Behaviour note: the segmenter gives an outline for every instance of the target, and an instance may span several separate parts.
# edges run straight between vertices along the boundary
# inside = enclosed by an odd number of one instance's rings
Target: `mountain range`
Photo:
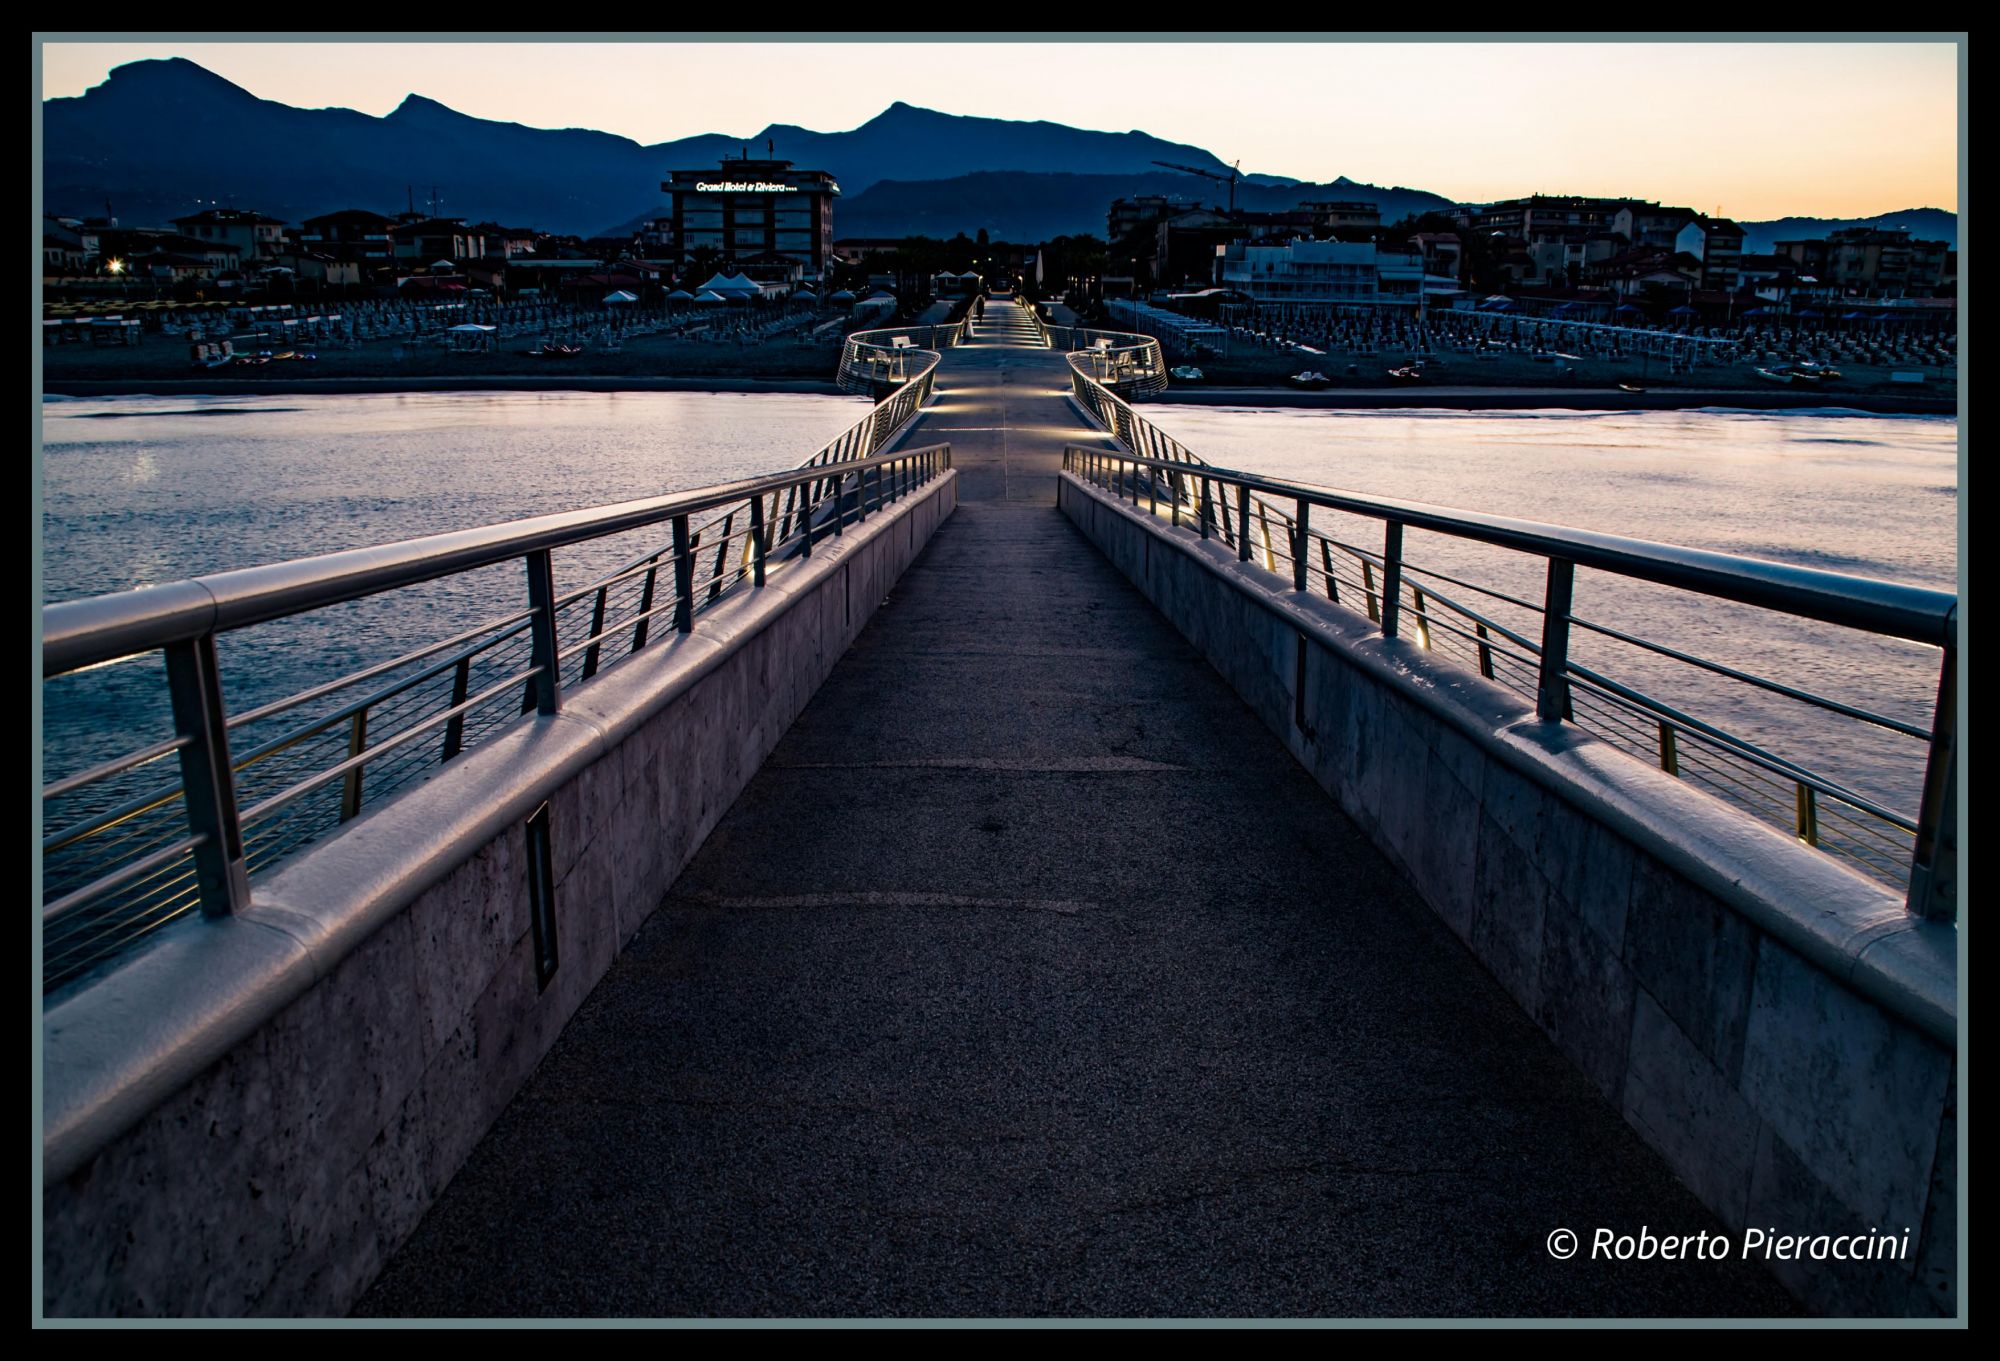
[[[950,115],[897,102],[856,129],[832,133],[774,124],[750,137],[710,133],[649,145],[591,129],[540,129],[465,115],[415,93],[382,117],[345,109],[303,109],[258,97],[189,60],[130,62],[81,95],[43,101],[44,197],[48,211],[74,215],[114,214],[129,225],[152,225],[215,204],[254,209],[291,221],[350,206],[389,212],[432,199],[443,213],[581,235],[609,234],[658,213],[659,184],[672,169],[715,166],[724,156],[766,153],[835,175],[844,191],[834,216],[837,235],[890,237],[987,231],[996,238],[1030,242],[1061,234],[1103,234],[1110,199],[1138,194],[1176,195],[1198,202],[1219,202],[1228,192],[1219,182],[1161,168],[1159,161],[1226,175],[1229,166],[1207,150],[1138,132],[1110,133],[1052,123]],[[1343,178],[1316,185],[1276,174],[1250,174],[1236,186],[1239,207],[1280,210],[1314,198],[1375,201],[1385,221],[1450,205],[1446,197],[1418,189],[1366,185]],[[1804,218],[1745,224],[1748,250],[1841,225],[1886,222],[1956,243],[1956,216],[1936,209],[1914,209],[1850,223]]]

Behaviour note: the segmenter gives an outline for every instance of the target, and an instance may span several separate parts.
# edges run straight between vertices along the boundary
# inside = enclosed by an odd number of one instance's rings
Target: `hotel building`
[[[787,160],[725,159],[717,170],[676,170],[661,187],[672,199],[672,215],[654,224],[659,249],[682,260],[705,248],[736,261],[773,253],[797,261],[810,279],[820,276],[832,256],[832,202],[840,191],[831,173],[797,169]]]

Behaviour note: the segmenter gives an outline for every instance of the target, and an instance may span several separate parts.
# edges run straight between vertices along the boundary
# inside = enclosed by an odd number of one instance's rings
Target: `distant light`
[[[108,264],[109,271],[113,274],[121,274],[124,270],[124,261],[114,258]]]

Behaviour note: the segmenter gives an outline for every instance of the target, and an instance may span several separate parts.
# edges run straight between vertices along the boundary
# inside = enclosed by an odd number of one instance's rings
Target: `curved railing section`
[[[1124,397],[1161,392],[1168,388],[1168,372],[1163,349],[1154,337],[1133,333],[1053,324],[1043,320],[1034,307],[1023,300],[1023,305],[1045,345],[1065,351],[1072,374],[1072,383],[1081,402],[1086,386]]]
[[[42,653],[47,707],[87,703],[104,710],[105,742],[41,788],[44,987],[55,987],[90,971],[188,911],[234,912],[259,874],[532,712],[554,712],[564,693],[664,636],[692,630],[703,611],[879,507],[948,468],[949,446],[883,454],[928,398],[936,352],[863,417],[795,470],[678,495],[503,524],[48,606],[43,611]],[[275,692],[264,674],[300,652],[354,658],[377,636],[421,640],[374,661]],[[127,698],[114,706],[82,675],[115,665]],[[223,663],[253,702],[237,713],[224,707]]]
[[[1072,363],[1075,400],[1127,451],[1123,456],[1072,448],[1066,467],[1203,538],[1213,536],[1304,590],[1360,610],[1387,636],[1403,636],[1533,700],[1544,719],[1572,723],[1897,890],[1907,890],[1913,912],[1954,919],[1956,596],[1927,589],[1299,485],[1213,467],[1133,410],[1122,396]],[[1937,703],[1927,726],[1738,666],[1574,612],[1572,582],[1579,566],[1936,649]],[[1406,527],[1497,545],[1545,560],[1547,574],[1540,593],[1506,590],[1409,560],[1402,549]],[[1893,807],[1824,772],[1823,758],[1855,740],[1853,728],[1857,724],[1875,742],[1899,748],[1918,792],[1915,807]],[[1612,674],[1601,658],[1645,653],[1649,669],[1698,672],[1715,712],[1694,713]],[[1789,709],[1788,744],[1812,748],[1804,757],[1747,737],[1722,714],[1749,707],[1747,697]],[[1351,529],[1356,516],[1378,523],[1380,544],[1361,543]],[[1571,646],[1575,638],[1590,639],[1588,663]]]
[[[918,408],[928,400],[934,373],[941,360],[940,350],[957,346],[966,336],[965,322],[946,324],[880,328],[851,333],[845,340],[835,380],[844,391],[868,395],[887,403],[906,389],[915,394]]]

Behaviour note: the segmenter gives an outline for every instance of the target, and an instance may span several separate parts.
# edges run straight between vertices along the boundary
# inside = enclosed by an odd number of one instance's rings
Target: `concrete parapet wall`
[[[694,634],[655,633],[656,643],[566,695],[560,715],[529,720],[460,757],[256,885],[253,909],[232,919],[183,921],[115,970],[60,999],[45,1014],[43,1305],[50,1316],[342,1315],[439,1194],[954,505],[956,476],[950,472],[887,508],[699,616]],[[540,990],[528,895],[526,818],[548,804],[560,965]]]
[[[1466,946],[1738,1238],[1751,1227],[1783,1234],[1909,1234],[1908,1256],[1892,1262],[1771,1262],[1774,1272],[1813,1310],[1834,1314],[1943,1316],[1957,1312],[1956,941],[1952,928],[1918,921],[1877,884],[1571,726],[1541,722],[1528,702],[1401,639],[1385,639],[1362,614],[1292,591],[1290,582],[1064,474],[1058,496],[1065,513],[1204,655],[1409,879]]]

